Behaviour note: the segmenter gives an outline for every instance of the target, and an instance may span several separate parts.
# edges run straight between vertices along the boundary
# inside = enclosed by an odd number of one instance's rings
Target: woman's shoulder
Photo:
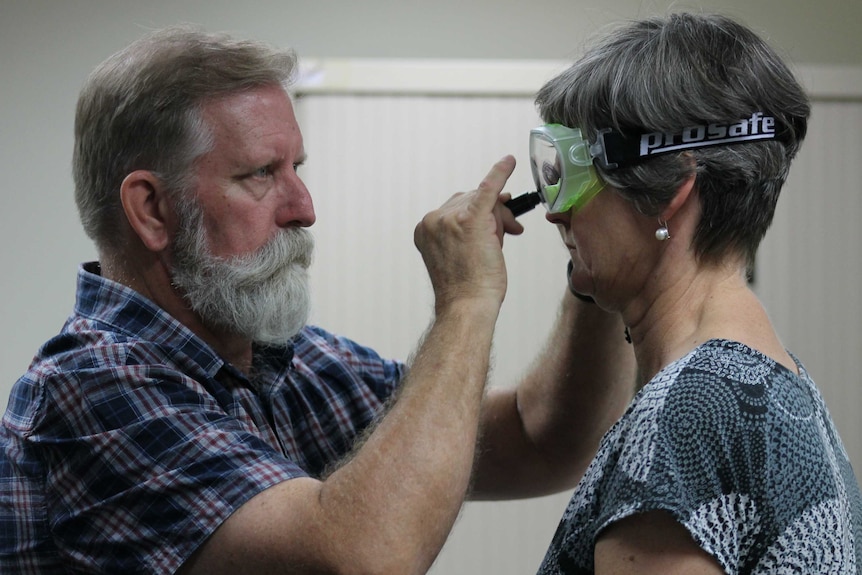
[[[782,367],[775,360],[745,344],[738,341],[723,339],[710,339],[693,349],[683,358],[667,367],[675,367],[680,374],[702,374],[702,377],[710,376],[714,378],[733,381],[744,381],[750,385],[763,384],[767,382],[777,368]]]
[[[711,403],[725,394],[740,396],[748,402],[765,398],[776,384],[793,387],[810,387],[800,377],[763,353],[741,342],[722,339],[711,339],[694,348],[685,356],[663,368],[644,388],[678,398],[689,397],[702,407],[704,401]],[[804,368],[799,364],[800,373],[804,374]]]

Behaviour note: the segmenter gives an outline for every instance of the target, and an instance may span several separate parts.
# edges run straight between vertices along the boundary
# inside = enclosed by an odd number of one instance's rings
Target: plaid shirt
[[[229,515],[254,495],[282,481],[301,476],[316,476],[350,450],[355,437],[371,423],[404,374],[404,365],[382,359],[371,350],[315,327],[306,327],[287,347],[255,349],[252,381],[221,358],[191,331],[134,291],[98,276],[98,264],[86,264],[79,270],[76,308],[60,334],[43,345],[26,374],[14,385],[0,431],[0,573],[173,573]]]

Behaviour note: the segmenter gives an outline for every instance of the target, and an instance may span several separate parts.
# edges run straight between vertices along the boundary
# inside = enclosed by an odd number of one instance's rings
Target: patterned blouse
[[[764,355],[740,343],[713,339],[662,370],[638,393],[623,416],[606,434],[594,459],[572,497],[538,573],[542,575],[594,573],[594,546],[604,527],[638,513],[660,510],[670,513],[728,574],[857,574],[862,564],[862,500],[856,477],[823,400],[803,366],[797,361],[799,376]]]

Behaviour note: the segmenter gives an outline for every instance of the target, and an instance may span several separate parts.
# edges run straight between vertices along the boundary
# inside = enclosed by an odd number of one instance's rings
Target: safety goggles
[[[610,129],[600,130],[595,142],[590,143],[584,138],[580,129],[567,127],[559,124],[548,124],[531,130],[529,148],[531,168],[536,190],[510,200],[507,204],[517,216],[533,208],[537,203],[542,202],[550,213],[560,213],[572,210],[578,211],[604,188],[605,184],[598,175],[595,164],[607,171],[635,164],[658,155],[719,145],[728,145],[767,140],[792,141],[793,134],[800,129],[796,126],[780,126],[776,117],[762,112],[755,112],[749,117],[726,123],[719,122],[695,124],[676,132],[633,129],[624,134]]]
[[[539,198],[550,213],[561,213],[573,209],[577,212],[604,187],[593,165],[594,158],[589,144],[583,137],[580,129],[563,126],[559,124],[548,124],[531,130],[529,148],[531,170]]]

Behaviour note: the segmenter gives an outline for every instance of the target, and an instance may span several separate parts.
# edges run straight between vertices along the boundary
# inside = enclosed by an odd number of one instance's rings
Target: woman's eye
[[[547,184],[552,185],[559,183],[560,175],[559,170],[554,166],[548,163],[544,163],[542,167],[542,174],[544,179]]]

